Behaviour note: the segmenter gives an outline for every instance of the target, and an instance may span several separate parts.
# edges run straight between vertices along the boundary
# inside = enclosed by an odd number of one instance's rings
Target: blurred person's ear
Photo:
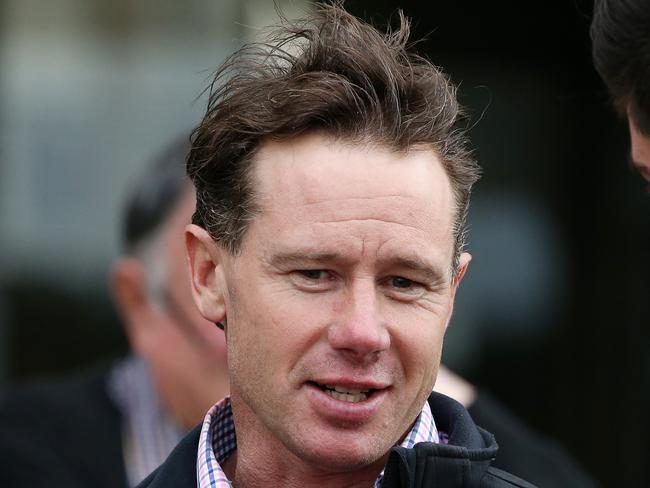
[[[224,295],[225,291],[225,285],[222,250],[216,245],[205,229],[191,223],[185,229],[185,238],[187,258],[190,269],[190,275],[191,289],[194,300],[202,316],[213,323],[223,323],[226,319],[226,309]]]
[[[131,347],[138,352],[142,353],[145,345],[146,331],[152,321],[146,316],[151,310],[147,295],[146,278],[143,264],[138,259],[131,257],[121,257],[114,262],[111,268],[110,281],[112,295],[118,312],[122,320]]]

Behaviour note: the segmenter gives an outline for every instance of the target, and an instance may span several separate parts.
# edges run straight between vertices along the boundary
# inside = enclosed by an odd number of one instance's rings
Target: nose
[[[369,282],[353,284],[345,297],[341,312],[334,320],[328,331],[328,339],[331,347],[357,361],[363,361],[374,357],[379,353],[390,348],[390,335],[382,318],[377,301],[377,296],[374,283]]]

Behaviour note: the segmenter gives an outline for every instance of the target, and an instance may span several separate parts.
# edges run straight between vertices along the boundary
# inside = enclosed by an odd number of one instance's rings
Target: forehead
[[[311,134],[286,140],[265,142],[256,155],[254,162],[254,175],[257,192],[261,198],[262,208],[268,210],[287,204],[303,205],[318,204],[341,199],[353,200],[357,198],[394,198],[426,200],[438,207],[444,206],[451,211],[452,204],[450,183],[436,153],[431,149],[419,149],[408,152],[397,152],[378,144],[356,144],[318,134]]]
[[[260,212],[250,230],[263,224],[274,231],[265,237],[275,242],[287,235],[305,241],[309,238],[326,237],[330,243],[345,240],[350,234],[362,241],[370,233],[375,241],[388,240],[395,243],[400,233],[406,239],[435,243],[451,248],[454,209],[451,185],[436,153],[430,149],[420,149],[402,153],[379,145],[355,144],[317,134],[313,134],[282,141],[269,141],[262,145],[255,157],[253,175]]]

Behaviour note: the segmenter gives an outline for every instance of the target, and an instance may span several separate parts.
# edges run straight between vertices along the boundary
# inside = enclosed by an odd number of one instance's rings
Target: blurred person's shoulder
[[[111,365],[102,364],[84,370],[54,378],[37,380],[14,387],[5,395],[0,403],[0,460],[0,486],[124,486],[126,477],[122,457],[120,415],[107,390],[107,380]]]
[[[110,363],[102,362],[102,363],[62,374],[45,376],[17,383],[11,386],[0,400],[0,413],[4,417],[8,413],[24,414],[32,413],[36,408],[42,416],[54,414],[56,410],[75,408],[80,402],[93,401],[102,404],[110,401],[107,391],[106,382],[111,367]],[[42,412],[44,406],[55,411]]]
[[[561,488],[589,488],[597,486],[564,448],[555,441],[530,427],[493,396],[484,390],[478,390],[476,398],[467,410],[477,424],[494,434],[499,446],[499,452],[493,464],[496,467],[523,478],[541,487],[550,486]]]

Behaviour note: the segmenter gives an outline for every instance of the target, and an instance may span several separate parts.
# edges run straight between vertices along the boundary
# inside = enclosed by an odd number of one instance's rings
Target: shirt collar
[[[162,463],[186,432],[179,427],[161,405],[148,368],[143,360],[134,356],[129,356],[113,365],[108,378],[108,393],[120,412],[124,464],[129,486],[135,486]]]
[[[226,397],[211,408],[204,419],[200,435],[197,458],[197,488],[228,488],[232,486],[222,469],[220,464],[224,462],[236,449],[237,445],[230,398]],[[440,438],[429,405],[426,401],[411,430],[401,443],[401,447],[410,448],[420,442],[427,442],[440,443]],[[383,469],[375,483],[375,488],[380,486],[383,475]]]

